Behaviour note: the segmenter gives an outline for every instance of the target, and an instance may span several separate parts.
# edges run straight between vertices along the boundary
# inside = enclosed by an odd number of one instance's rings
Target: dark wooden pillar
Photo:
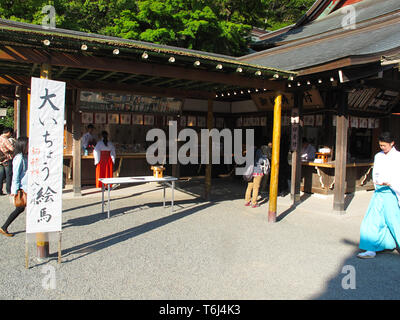
[[[28,94],[30,94],[30,88],[28,88],[24,86],[19,86],[20,88],[18,92],[19,92],[20,97],[19,114],[17,115],[19,118],[19,134],[17,131],[17,137],[26,136],[28,136],[28,125],[29,127],[28,120]],[[17,126],[17,122],[14,122],[15,124],[14,130],[18,130]],[[18,111],[17,110],[15,104],[14,107],[14,112]]]
[[[345,208],[344,201],[346,186],[347,143],[348,137],[348,94],[343,90],[338,92],[337,112],[336,127],[336,136],[335,169],[334,199],[333,202],[333,210],[338,213],[341,214],[345,213]]]
[[[78,105],[80,92],[79,90],[74,90],[73,99],[73,104],[72,125],[73,139],[72,154],[73,164],[72,162],[73,178],[73,192],[74,196],[81,196],[81,115],[79,111],[79,103]]]
[[[14,131],[16,134],[15,138],[19,138],[21,135],[21,109],[21,96],[22,92],[20,84],[15,87],[14,107]]]
[[[209,154],[208,163],[206,164],[205,173],[205,188],[204,197],[207,201],[208,200],[210,199],[212,178],[212,139],[210,135],[209,137],[208,146]],[[213,124],[213,101],[212,99],[208,99],[208,103],[207,124],[207,128],[210,132],[212,128]]]
[[[292,127],[292,144],[291,148],[292,152],[291,180],[291,198],[294,204],[298,204],[300,201],[300,195],[301,173],[301,159],[302,137],[302,129],[300,125],[300,120],[302,116],[303,100],[304,92],[296,92],[294,96],[294,107],[292,111],[291,125]]]

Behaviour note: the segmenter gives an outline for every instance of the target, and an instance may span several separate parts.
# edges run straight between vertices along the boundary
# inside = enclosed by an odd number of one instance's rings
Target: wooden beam
[[[73,175],[73,196],[81,196],[81,115],[79,112],[79,104],[78,106],[79,101],[80,91],[75,89],[72,96],[73,100],[72,105],[73,110],[72,117],[73,124],[72,125],[73,145],[72,149],[73,161],[72,165]]]
[[[81,74],[77,77],[78,80],[82,79],[87,75],[93,71],[93,69],[88,69],[90,70],[87,70]]]
[[[105,71],[138,74],[157,77],[165,77],[189,80],[194,80],[208,82],[213,82],[252,88],[266,88],[266,89],[283,91],[286,88],[284,82],[258,78],[249,78],[232,73],[226,73],[215,71],[209,71],[197,69],[190,69],[178,66],[162,65],[153,63],[119,59],[120,58],[113,58],[90,56],[86,56],[79,54],[74,54],[59,52],[51,52],[51,54],[45,53],[37,49],[17,47],[13,48],[18,54],[11,55],[5,47],[0,48],[0,60],[4,60],[8,61],[29,63],[47,63],[54,66],[60,66],[74,68],[81,68]]]
[[[98,79],[96,80],[100,81],[104,80],[110,77],[115,74],[117,73],[115,72],[110,72],[104,75]]]
[[[133,74],[130,75],[117,81],[117,83],[121,83],[136,77],[139,75]]]
[[[61,76],[68,68],[69,67],[64,67],[54,76],[57,78]]]
[[[338,107],[338,111],[336,123],[336,136],[335,169],[335,176],[333,210],[340,214],[345,213],[345,206],[344,202],[346,186],[346,165],[347,151],[348,129],[348,118],[347,107],[348,94],[343,90],[339,91]]]

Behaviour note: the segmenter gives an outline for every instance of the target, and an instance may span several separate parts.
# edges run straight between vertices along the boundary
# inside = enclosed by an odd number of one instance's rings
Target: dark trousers
[[[15,209],[10,215],[2,227],[3,230],[6,231],[7,231],[8,226],[25,210],[25,207],[16,207]]]
[[[12,162],[10,159],[7,163],[7,165],[0,165],[0,184],[1,182],[0,194],[4,193],[3,192],[3,181],[5,178],[6,182],[6,193],[9,194],[11,193],[12,172]]]

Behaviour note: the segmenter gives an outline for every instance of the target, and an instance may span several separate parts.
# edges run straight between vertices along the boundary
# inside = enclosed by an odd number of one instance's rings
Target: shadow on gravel
[[[142,195],[146,193],[163,190],[161,189],[164,189],[160,186],[159,188],[151,189],[153,190],[148,190],[127,195],[116,198],[112,198],[111,201],[118,200],[120,200]],[[67,208],[68,209],[63,209],[63,213],[69,212],[70,211],[74,211],[74,210],[87,208],[91,206],[101,205],[103,201],[96,201],[98,202],[93,202],[75,207]],[[70,199],[69,199],[65,201],[72,200],[78,200],[80,201],[85,199],[84,197],[80,197],[82,198]],[[105,200],[105,204],[107,201],[107,191],[105,191],[105,196],[104,194]],[[111,194],[112,196],[112,192],[111,190]],[[100,193],[101,195],[101,190]]]
[[[356,256],[361,251],[358,246],[360,244],[343,238],[342,242],[347,245],[355,247],[353,254],[343,261],[337,271],[328,282],[323,290],[319,295],[315,295],[312,299],[321,300],[367,300],[371,299],[378,300],[396,300],[400,299],[400,255],[395,251],[378,252],[375,258],[371,259],[361,259]]]
[[[129,229],[91,241],[63,250],[62,255],[65,264],[84,257],[89,254],[103,249],[130,239],[163,226],[167,224],[183,218],[210,207],[217,203],[209,202],[189,208],[159,219]],[[75,254],[79,254],[84,253],[81,255],[68,260],[69,261],[64,260],[69,256]]]
[[[110,219],[116,218],[121,215],[129,214],[133,214],[139,211],[152,209],[157,208],[162,208],[163,204],[158,201],[151,203],[147,202],[143,204],[138,204],[133,206],[119,207],[117,204],[115,209],[111,206],[110,215]],[[76,218],[69,219],[63,223],[63,229],[70,227],[88,225],[98,222],[98,221],[107,219],[107,204],[105,204],[105,209],[104,213],[99,213],[83,216]],[[185,204],[197,204],[197,201],[188,199],[189,200],[180,200],[174,202],[174,213]],[[169,202],[166,202],[165,213],[171,213],[170,204]],[[127,197],[118,198],[112,199],[111,204],[116,202],[117,200],[121,200]]]

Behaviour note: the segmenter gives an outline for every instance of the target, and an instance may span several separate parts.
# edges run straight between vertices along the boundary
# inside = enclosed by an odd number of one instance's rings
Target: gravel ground
[[[293,210],[290,206],[290,197],[278,198],[278,222],[274,224],[267,223],[268,202],[254,209],[243,206],[244,183],[226,180],[215,184],[212,201],[204,201],[197,196],[203,190],[199,183],[183,183],[175,193],[175,212],[162,206],[162,189],[154,184],[138,185],[112,190],[111,219],[101,212],[101,193],[93,189],[86,189],[82,197],[75,199],[69,189],[65,191],[63,205],[62,264],[57,264],[57,243],[50,243],[50,259],[44,262],[37,261],[35,243],[29,244],[30,252],[29,270],[25,268],[25,212],[8,229],[17,234],[12,238],[0,237],[0,271],[1,277],[0,300],[29,299],[39,300],[104,299],[230,300],[299,299],[400,299],[400,260],[397,253],[379,254],[375,260],[361,260],[354,257],[358,251],[359,227],[372,193],[360,191],[352,200],[345,215],[332,214],[332,196],[303,197],[303,202]],[[12,210],[8,197],[2,196],[0,200],[0,220],[2,224]],[[355,284],[355,288],[345,289],[346,284]]]

